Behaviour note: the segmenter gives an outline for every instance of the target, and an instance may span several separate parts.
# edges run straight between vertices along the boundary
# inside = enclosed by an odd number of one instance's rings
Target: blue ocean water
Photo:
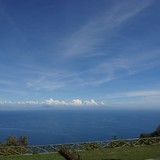
[[[67,143],[78,142],[97,141],[113,139],[114,134],[119,138],[134,138],[138,137],[140,133],[144,132],[148,133],[153,131],[160,123],[160,111],[138,111],[133,110],[127,111],[122,110],[122,111],[111,110],[101,111],[96,110],[94,111],[84,110],[60,111],[55,110],[51,111],[0,111],[0,141],[4,141],[7,136],[13,135],[17,136],[24,135],[28,136],[30,145],[51,144]]]

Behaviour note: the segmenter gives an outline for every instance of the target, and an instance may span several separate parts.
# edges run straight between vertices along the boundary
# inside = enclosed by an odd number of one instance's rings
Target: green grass
[[[116,148],[92,150],[88,151],[80,152],[79,153],[83,160],[107,160],[112,159],[129,160],[143,160],[151,158],[160,158],[160,145],[151,145],[149,146],[131,147]]]
[[[128,147],[116,148],[112,148],[92,150],[88,151],[78,152],[83,160],[107,160],[111,159],[130,160],[143,160],[153,158],[160,158],[160,144],[158,145],[153,145],[134,147]],[[49,154],[44,154],[32,155],[14,156],[0,156],[0,160],[65,160],[60,154],[56,153],[51,153]]]
[[[29,155],[15,156],[0,156],[0,160],[65,160],[60,154],[56,153],[51,153],[49,154],[43,154]]]

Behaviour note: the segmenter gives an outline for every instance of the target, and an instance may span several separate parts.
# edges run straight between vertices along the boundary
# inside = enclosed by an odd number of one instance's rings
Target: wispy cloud
[[[122,1],[118,3],[109,10],[105,11],[92,19],[86,24],[81,27],[82,28],[69,37],[68,36],[66,41],[60,45],[64,54],[63,55],[64,61],[73,61],[73,59],[78,62],[80,58],[88,61],[84,58],[94,57],[96,56],[104,58],[96,64],[90,66],[81,71],[77,70],[69,72],[64,75],[70,75],[72,78],[72,80],[68,81],[65,79],[62,80],[64,85],[76,84],[82,86],[91,85],[96,86],[110,81],[114,79],[119,78],[120,75],[123,76],[123,74],[131,74],[139,72],[140,70],[142,71],[152,66],[155,66],[155,60],[151,65],[151,61],[148,65],[148,60],[153,59],[150,54],[142,51],[138,51],[138,53],[133,53],[133,57],[129,54],[124,53],[120,52],[118,57],[109,58],[105,57],[106,53],[100,53],[101,45],[104,45],[104,41],[109,41],[115,31],[115,29],[126,24],[127,21],[132,19],[133,17],[137,15],[146,8],[152,4],[153,0],[139,1],[134,1],[136,0],[128,2],[126,1]],[[123,70],[123,73],[118,74],[116,73]],[[153,57],[153,51],[152,54]],[[132,45],[133,48],[133,44]]]
[[[15,83],[13,81],[5,80],[0,80],[0,85],[11,85]]]
[[[42,67],[37,64],[29,68],[25,73],[29,76],[25,81],[26,86],[33,89],[38,90],[55,90],[61,88],[73,86],[78,86],[76,87],[92,85],[93,86],[97,86],[108,82],[118,78],[123,75],[136,73],[140,71],[144,70],[150,67],[154,67],[156,64],[154,60],[148,63],[149,60],[152,59],[151,54],[139,52],[132,56],[128,54],[120,52],[119,56],[110,58],[104,56],[107,54],[101,51],[101,44],[105,45],[106,41],[109,41],[112,37],[116,28],[120,27],[125,25],[127,21],[131,20],[133,18],[146,8],[152,4],[153,0],[144,0],[140,1],[134,0],[129,2],[127,1],[122,1],[117,3],[109,10],[100,12],[97,17],[93,17],[87,24],[83,24],[81,28],[74,33],[70,37],[66,37],[66,41],[60,44],[61,48],[56,52],[63,52],[63,57],[59,60],[64,63],[61,68],[56,66],[53,67],[56,69]],[[103,57],[99,62],[89,65],[82,70],[78,70],[77,63],[74,69],[69,67],[68,64],[73,62],[75,63],[82,59],[87,63],[87,59],[91,60],[92,56],[94,58]],[[157,59],[157,53],[154,59]],[[67,63],[65,66],[65,62]]]
[[[130,1],[128,4],[128,1],[122,1],[108,11],[106,11],[100,16],[93,18],[90,22],[83,26],[80,30],[75,33],[69,38],[66,39],[64,50],[65,58],[69,57],[73,57],[81,55],[91,54],[95,55],[94,51],[97,50],[98,45],[105,40],[106,40],[107,36],[109,39],[113,30],[121,25],[123,25],[129,20],[138,14],[151,4],[154,1],[150,0],[145,0],[147,1],[141,0],[143,1]]]
[[[27,87],[36,89],[37,90],[54,90],[68,86],[73,85],[74,83],[79,81],[77,77],[81,74],[79,73],[72,72],[66,69],[62,69],[42,68],[38,66],[34,67],[34,65],[32,70],[31,68],[31,72],[27,73],[30,75],[26,83]]]
[[[124,53],[121,54],[116,57],[109,58],[107,59],[101,60],[101,63],[92,67],[92,68],[80,73],[79,77],[80,76],[82,77],[81,84],[83,86],[87,85],[98,86],[100,85],[111,81],[122,77],[131,75],[151,69],[160,65],[159,60],[160,62],[160,50],[151,50],[143,51],[142,49],[142,51],[132,52],[132,54]]]
[[[142,71],[153,68],[159,65],[160,54],[160,50],[156,50],[156,51],[151,50],[149,51],[141,51],[135,52],[132,54],[122,54],[118,56],[108,60],[104,60],[101,64],[92,69],[91,72],[98,74],[106,75],[106,76],[110,77],[110,80],[114,79],[127,75],[135,74]],[[108,81],[108,79],[107,78],[105,82],[105,77],[103,82],[102,80],[102,83],[104,83]]]
[[[160,90],[151,90],[147,91],[140,91],[130,92],[126,93],[126,96],[131,97],[151,97],[155,96],[158,97],[156,96],[160,97]]]
[[[29,93],[25,92],[27,91],[23,91],[16,88],[17,89],[13,88],[8,88],[10,89],[6,88],[1,88],[0,91],[2,94],[3,96],[4,92],[6,94],[7,93],[8,94],[19,95],[23,96],[21,95],[25,96]]]
[[[116,93],[107,95],[108,98],[113,98],[113,99],[125,97],[125,98],[130,97],[160,97],[160,90],[137,90],[139,91],[134,91],[124,92]]]
[[[107,103],[109,106],[123,108],[132,109],[137,108],[141,109],[145,108],[156,109],[160,109],[160,100],[159,102],[160,94],[160,90],[136,90],[138,91],[134,91],[122,92],[109,94],[105,96],[105,98],[108,103]]]
[[[30,88],[32,88],[32,87],[36,89],[37,90],[53,90],[64,87],[64,86],[63,82],[61,82],[57,80],[52,80],[45,77],[41,77],[41,78],[34,80],[29,80],[31,81],[27,82],[27,86]]]
[[[145,51],[141,50],[143,51],[132,52],[132,54],[125,53],[118,56],[107,59],[101,60],[101,63],[86,69],[85,71],[75,71],[67,69],[51,70],[52,69],[46,70],[42,69],[44,70],[42,72],[38,71],[37,73],[35,70],[36,77],[34,76],[30,79],[28,80],[27,85],[29,87],[34,88],[37,90],[53,90],[66,87],[72,86],[76,87],[91,86],[98,86],[111,81],[119,78],[125,76],[133,75],[146,70],[151,69],[160,65],[159,61],[160,59],[160,50],[154,50],[156,51],[151,50]]]

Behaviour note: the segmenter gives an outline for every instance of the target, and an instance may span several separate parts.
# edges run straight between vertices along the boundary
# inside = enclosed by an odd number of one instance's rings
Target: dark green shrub
[[[99,149],[100,147],[100,145],[98,143],[94,142],[92,143],[83,143],[82,145],[85,151],[86,150]]]

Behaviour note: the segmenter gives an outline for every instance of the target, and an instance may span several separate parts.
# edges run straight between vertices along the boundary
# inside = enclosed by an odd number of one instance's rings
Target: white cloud
[[[83,101],[79,99],[73,99],[72,101],[67,104],[78,106],[84,105],[91,106],[96,106],[101,105],[101,103],[97,103],[94,99],[89,100],[85,100]]]
[[[73,99],[70,103],[70,105],[78,105],[78,106],[83,104],[82,100],[78,99]]]
[[[47,99],[44,103],[43,101],[42,103],[50,105],[66,105],[68,104],[64,101],[54,100],[52,98],[48,100]]]
[[[49,100],[39,101],[0,101],[0,105],[48,105],[53,106],[51,105],[56,106],[100,106],[105,104],[103,102],[99,102],[101,103],[95,101],[94,99],[88,100],[72,99],[74,100],[69,101],[65,101],[55,100],[51,98]]]
[[[98,103],[93,99],[89,100],[91,101],[86,100],[84,103],[87,105],[98,105]],[[101,102],[101,104],[102,104],[102,103]]]

